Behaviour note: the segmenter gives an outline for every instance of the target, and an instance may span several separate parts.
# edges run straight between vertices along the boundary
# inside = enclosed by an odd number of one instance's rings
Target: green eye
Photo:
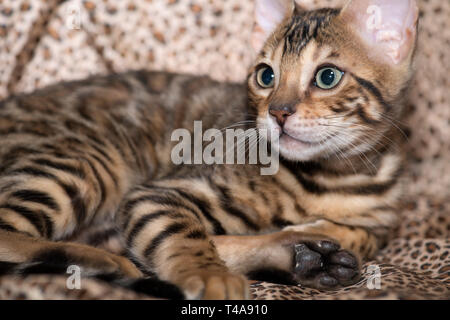
[[[317,72],[315,80],[315,85],[320,88],[325,90],[329,90],[337,86],[341,80],[344,74],[344,72],[343,72],[338,69],[334,67],[324,67]]]
[[[263,88],[270,88],[274,86],[275,75],[273,70],[271,67],[267,66],[262,68],[257,72],[257,73],[256,77],[258,85],[259,85]]]

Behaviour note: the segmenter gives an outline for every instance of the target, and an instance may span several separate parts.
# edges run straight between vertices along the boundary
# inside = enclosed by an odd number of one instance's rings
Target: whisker
[[[342,151],[338,146],[334,145],[327,144],[326,147],[327,147],[326,149],[330,150],[339,158],[337,159],[342,159],[342,160],[347,162],[352,168],[355,174],[357,173],[355,168],[350,160],[346,157]],[[323,134],[322,136],[325,140],[333,136],[330,134],[325,134],[325,137]],[[322,146],[322,142],[319,142],[321,146]],[[335,147],[332,150],[331,146]]]
[[[374,174],[378,171],[376,166],[370,160],[365,154],[364,152],[360,152],[359,150],[357,145],[356,145],[348,139],[344,139],[342,136],[343,133],[347,138],[358,138],[346,133],[340,132],[340,134],[333,137],[333,138],[338,140],[345,145],[350,145],[353,149],[354,150],[359,151],[355,154],[362,162],[367,168],[369,171],[374,173]],[[371,165],[374,170],[373,172],[371,168],[369,168],[368,163]],[[364,156],[365,160],[363,158]]]
[[[393,140],[383,133],[376,130],[375,129],[365,125],[359,124],[345,123],[341,123],[341,125],[337,125],[333,124],[322,125],[322,126],[329,127],[333,127],[343,129],[350,129],[350,126],[355,126],[359,128],[360,128],[364,129],[359,132],[361,132],[369,138],[379,138],[385,139],[389,142],[390,142],[393,147],[397,150],[399,149],[397,142],[393,141]],[[376,133],[376,135],[371,135],[371,131],[372,132]],[[372,140],[376,140],[378,139],[374,139]],[[375,136],[377,135],[380,137]]]
[[[403,129],[400,128],[396,123],[400,125],[407,126],[407,124],[397,119],[395,119],[386,114],[380,113],[375,110],[371,112],[373,112],[378,116],[388,122],[395,128],[405,137],[406,141],[409,141],[409,138]],[[326,120],[331,120],[340,119],[348,117],[350,113],[346,114],[342,115],[326,116],[322,118]]]
[[[352,162],[338,146],[335,146],[335,150],[339,153],[340,153],[341,157],[346,160],[346,161],[352,168],[354,173],[356,174],[357,172]],[[355,147],[354,144],[349,141],[338,135],[334,137],[339,141],[345,145],[350,144]],[[364,162],[362,158],[360,156],[360,159]]]

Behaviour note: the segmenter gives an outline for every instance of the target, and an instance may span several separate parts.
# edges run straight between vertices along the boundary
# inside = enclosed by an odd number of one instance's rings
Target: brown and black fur
[[[187,298],[242,299],[249,295],[244,275],[259,269],[275,269],[288,272],[296,282],[320,288],[331,288],[358,280],[358,265],[360,260],[374,255],[385,242],[396,221],[396,205],[401,192],[401,133],[396,123],[401,113],[401,96],[411,76],[409,61],[398,76],[393,77],[390,70],[368,59],[341,21],[337,9],[310,12],[299,12],[285,21],[268,41],[248,76],[248,86],[218,83],[208,78],[157,72],[138,71],[55,85],[32,93],[15,96],[0,103],[0,261],[23,263],[51,257],[51,252],[63,253],[71,262],[84,268],[122,274],[126,278],[139,278],[143,273],[128,259],[90,246],[67,241],[90,227],[112,221],[119,231],[127,250],[140,265],[181,288]],[[363,140],[372,144],[368,151],[344,158],[335,155],[299,162],[283,159],[279,172],[273,176],[260,176],[258,166],[174,166],[170,158],[172,147],[171,132],[179,127],[193,130],[194,120],[203,120],[203,128],[223,128],[250,120],[253,127],[273,103],[292,105],[304,118],[335,115],[354,119],[368,128]],[[333,97],[323,98],[308,91],[301,97],[282,84],[270,94],[262,95],[256,87],[254,74],[263,56],[279,60],[295,69],[295,61],[312,45],[313,59],[331,39],[337,48],[329,54],[330,58],[358,62],[348,74],[345,88]],[[369,102],[386,117],[379,117],[369,108]],[[283,84],[291,81],[287,72]]]

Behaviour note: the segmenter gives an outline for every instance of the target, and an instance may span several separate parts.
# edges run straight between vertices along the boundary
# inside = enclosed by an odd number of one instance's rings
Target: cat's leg
[[[66,273],[69,266],[75,265],[81,268],[82,276],[109,275],[113,275],[118,277],[133,278],[137,278],[143,275],[130,260],[125,258],[91,246],[76,243],[51,241],[41,238],[31,237],[20,232],[15,232],[0,230],[0,260],[1,272],[7,272],[4,263],[11,263],[21,265],[20,271],[22,274],[31,273]]]
[[[31,264],[63,269],[69,265],[78,265],[85,271],[101,274],[114,273],[128,277],[138,277],[142,273],[127,259],[90,246],[60,241],[75,232],[91,221],[97,212],[116,206],[113,201],[119,202],[114,198],[120,198],[119,188],[98,187],[109,182],[101,165],[90,158],[83,160],[83,156],[74,159],[52,157],[48,155],[24,155],[3,169],[0,179],[0,261],[21,264]]]
[[[214,236],[213,240],[221,258],[225,261],[230,270],[238,273],[249,274],[255,271],[276,269],[291,274],[290,281],[320,289],[332,289],[340,285],[349,285],[356,282],[359,278],[359,270],[362,259],[373,255],[378,249],[380,242],[380,237],[367,229],[336,224],[325,220],[319,220],[313,223],[289,227],[282,231],[269,234],[253,236]]]
[[[209,210],[206,202],[188,192],[173,188],[160,188],[152,186],[143,186],[131,191],[119,212],[118,220],[121,226],[128,249],[139,262],[157,274],[160,279],[168,281],[180,287],[188,299],[244,299],[248,297],[249,289],[245,277],[231,272],[220,258],[210,237],[208,228],[205,223],[205,213]]]

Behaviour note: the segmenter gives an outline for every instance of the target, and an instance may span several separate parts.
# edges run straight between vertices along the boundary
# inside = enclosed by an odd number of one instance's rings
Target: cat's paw
[[[201,271],[189,276],[182,282],[181,287],[187,299],[191,300],[195,299],[208,300],[243,300],[249,298],[249,286],[246,279],[242,276],[231,274],[226,272],[208,271]]]
[[[68,243],[64,243],[46,251],[34,259],[37,261],[48,261],[52,263],[59,263],[62,265],[78,265],[88,274],[116,274],[128,278],[136,279],[143,276],[142,272],[128,259],[124,257],[116,255],[100,249],[80,244]]]
[[[340,286],[347,286],[356,283],[360,277],[360,270],[358,260],[351,252],[340,248],[340,245],[330,240],[309,240],[294,245],[295,258],[294,277],[297,282],[303,285],[319,289],[334,289]]]

